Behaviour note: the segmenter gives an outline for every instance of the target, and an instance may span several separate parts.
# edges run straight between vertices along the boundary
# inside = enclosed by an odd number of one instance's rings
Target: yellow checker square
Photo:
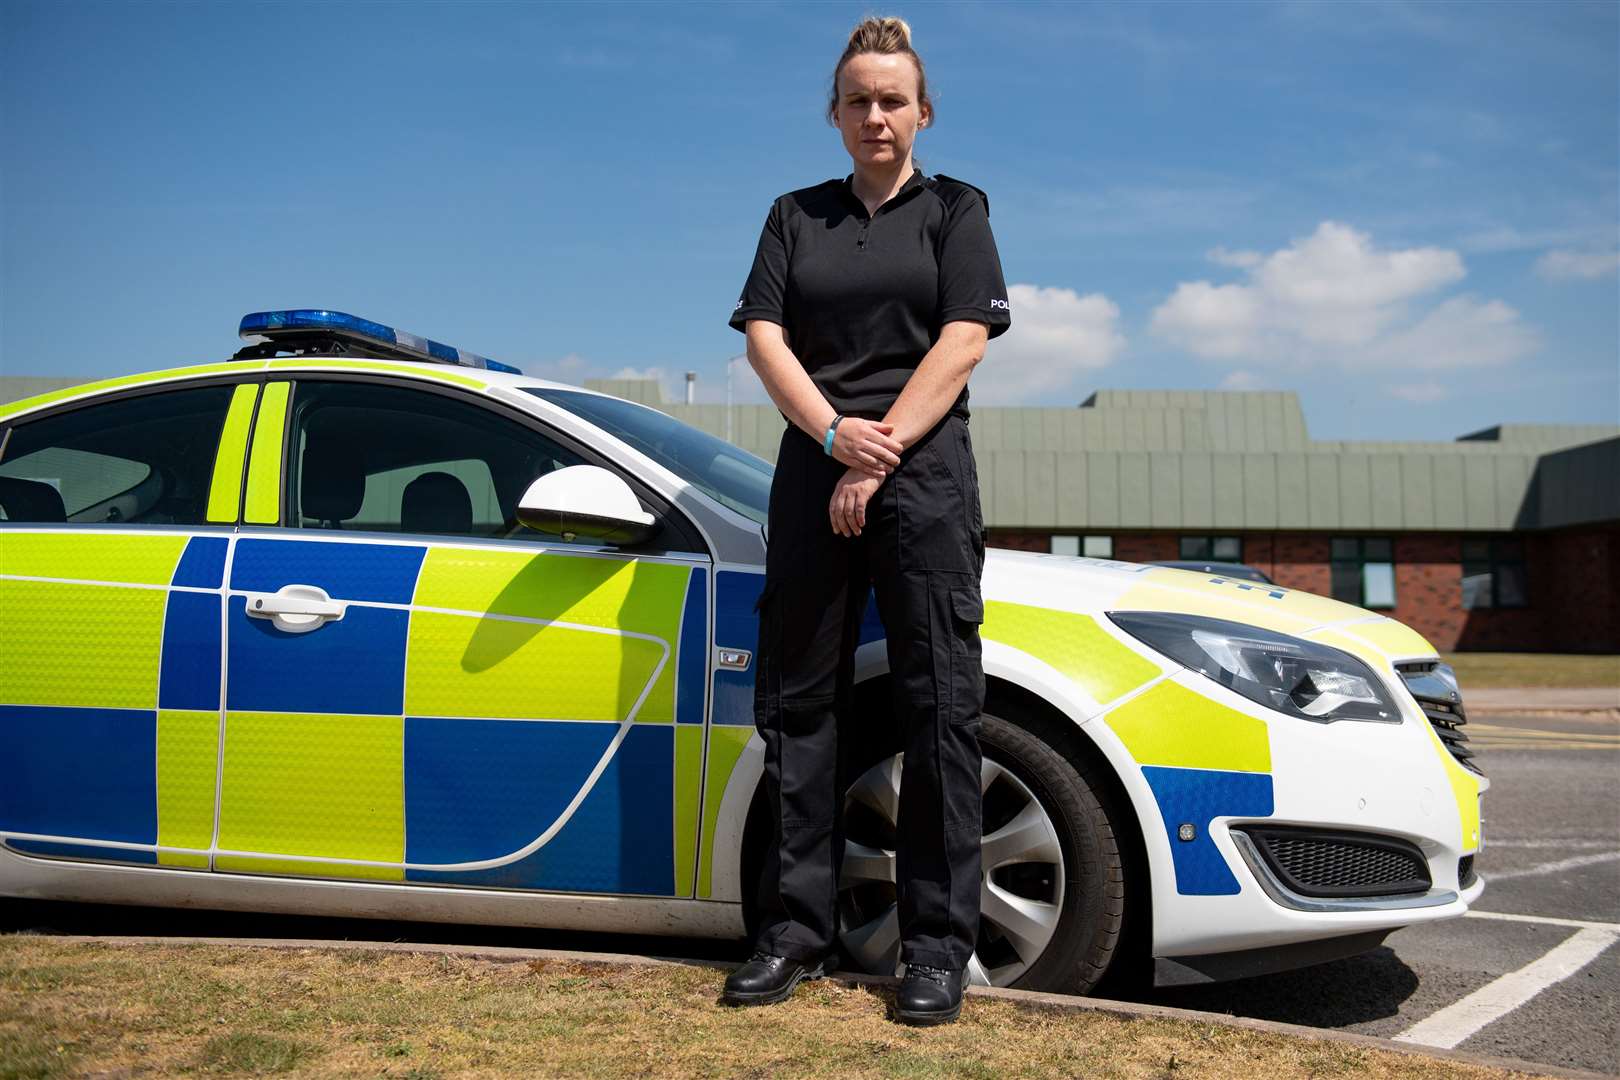
[[[338,877],[402,879],[403,868],[297,863],[300,855],[402,864],[404,850],[403,717],[232,712],[227,715],[218,845],[223,850],[281,857],[273,859],[220,856],[219,868]]]
[[[1165,682],[1108,713],[1105,720],[1140,765],[1265,773],[1270,771],[1269,730],[1265,722],[1219,704],[1173,682]]]
[[[575,624],[608,632],[581,631],[499,619],[476,620],[420,611],[413,613],[407,679],[407,710],[412,714],[577,719],[624,719],[668,646],[670,654],[635,718],[639,722],[673,722],[676,659],[673,655],[690,568],[684,565],[550,553],[435,547],[426,554],[414,601],[415,607]],[[544,658],[535,648],[542,643],[561,652]],[[627,633],[647,635],[665,644],[629,637]]]
[[[127,584],[168,585],[189,537],[182,535],[145,536],[123,533],[8,532],[0,549],[0,574]]]
[[[1017,649],[1043,661],[1072,680],[1100,704],[1112,701],[1162,673],[1160,668],[1115,640],[1090,616],[1007,602],[987,601],[982,636]]]
[[[406,685],[406,710],[410,715],[622,721],[627,718],[666,650],[658,643],[615,633],[418,611],[411,618]],[[651,693],[646,704],[652,711],[637,719],[673,719],[667,701],[659,703]]]
[[[166,593],[161,590],[0,579],[0,699],[7,704],[152,709],[156,705],[160,649]]]
[[[208,849],[212,841],[216,779],[219,714],[213,711],[160,710],[157,722],[157,803],[159,847]],[[162,865],[197,866],[199,856],[159,851],[158,860]],[[207,856],[201,856],[201,865],[207,866]]]

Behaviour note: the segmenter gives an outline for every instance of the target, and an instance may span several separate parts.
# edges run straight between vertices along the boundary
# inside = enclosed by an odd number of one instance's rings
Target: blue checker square
[[[227,538],[198,536],[190,538],[174,574],[172,585],[182,587],[216,589],[221,588],[228,543]]]
[[[170,592],[167,602],[162,642],[159,691],[159,708],[169,710],[215,710],[219,709],[221,646],[221,597],[217,594]]]
[[[405,656],[409,615],[408,611],[349,605],[342,618],[305,633],[290,633],[277,629],[269,619],[248,617],[244,596],[231,597],[228,651],[227,705],[230,710],[274,712],[399,715],[403,710]]]
[[[142,710],[0,705],[0,761],[6,762],[7,778],[0,786],[0,831],[146,844],[156,843],[156,711]]]
[[[1270,774],[1145,766],[1141,767],[1158,804],[1174,862],[1177,892],[1186,895],[1232,895],[1240,892],[1240,885],[1209,835],[1209,824],[1216,817],[1269,817],[1274,811],[1273,786]],[[1178,839],[1179,825],[1189,823],[1196,827],[1196,838],[1190,842]]]

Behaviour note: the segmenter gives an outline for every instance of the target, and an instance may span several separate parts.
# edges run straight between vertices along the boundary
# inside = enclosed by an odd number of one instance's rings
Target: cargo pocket
[[[980,634],[979,630],[984,618],[982,597],[979,588],[972,586],[953,586],[950,591],[953,627],[949,723],[961,726],[978,724],[982,710],[985,692]]]
[[[756,599],[753,610],[758,616],[753,668],[754,678],[753,696],[756,729],[763,734],[779,722],[780,700],[778,682],[778,649],[780,641],[780,619],[776,617],[776,600],[777,582],[767,580]]]

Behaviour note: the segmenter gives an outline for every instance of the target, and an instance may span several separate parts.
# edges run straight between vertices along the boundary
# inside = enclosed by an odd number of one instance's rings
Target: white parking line
[[[1393,1038],[1398,1041],[1446,1049],[1454,1048],[1489,1024],[1507,1015],[1549,987],[1574,974],[1620,939],[1620,933],[1588,927],[1580,930],[1545,955],[1518,970],[1508,973],[1420,1021]]]
[[[1535,876],[1620,860],[1620,851],[1610,851],[1591,855],[1579,856],[1526,868],[1490,873],[1485,875],[1488,882],[1498,882],[1519,878]]]
[[[1611,923],[1577,920],[1553,917],[1471,910],[1464,914],[1466,918],[1506,921],[1568,927],[1580,929],[1593,929],[1611,932],[1620,935],[1620,923]]]

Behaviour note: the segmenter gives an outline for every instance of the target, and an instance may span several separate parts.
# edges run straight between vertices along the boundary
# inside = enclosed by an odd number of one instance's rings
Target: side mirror
[[[597,466],[579,465],[555,470],[534,481],[519,501],[516,515],[522,524],[537,531],[560,536],[567,541],[578,539],[628,546],[643,543],[660,529],[657,520],[643,509],[629,486],[613,472]]]

